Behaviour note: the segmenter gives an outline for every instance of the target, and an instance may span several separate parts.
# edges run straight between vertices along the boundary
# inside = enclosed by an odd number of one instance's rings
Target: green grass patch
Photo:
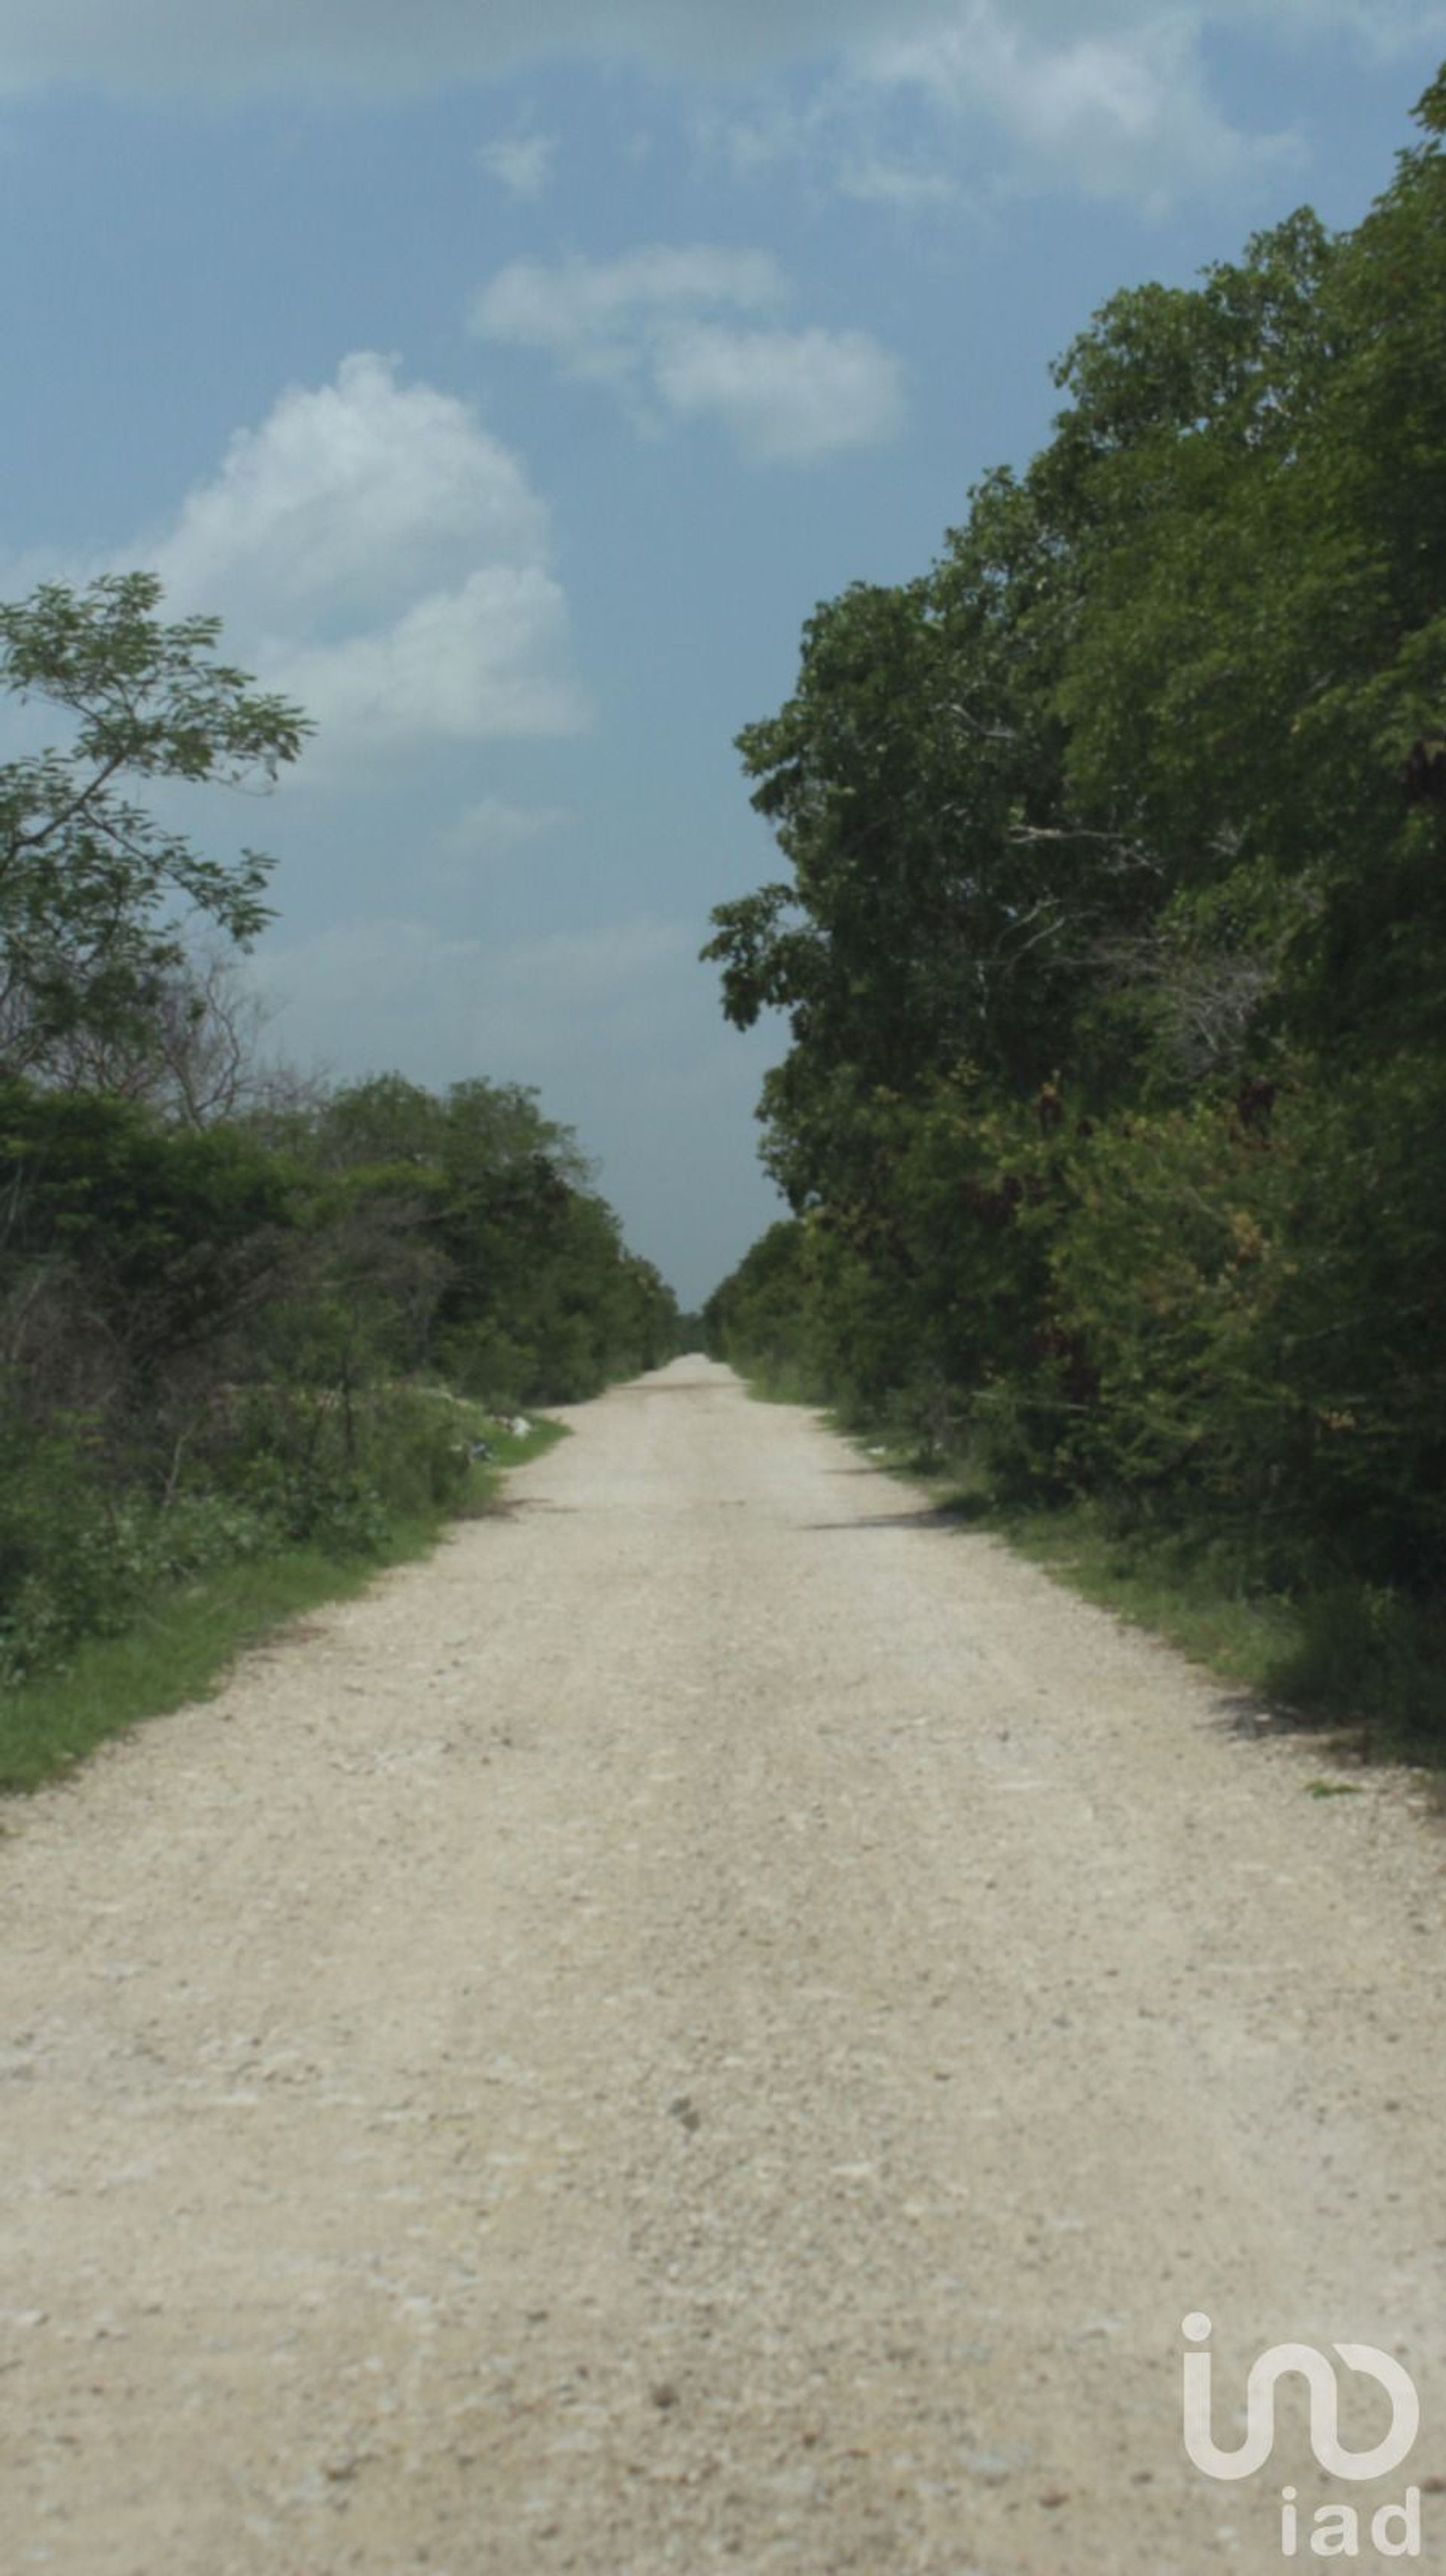
[[[984,1522],[1017,1549],[1084,1597],[1161,1636],[1219,1674],[1265,1692],[1279,1663],[1293,1651],[1299,1637],[1298,1607],[1287,1600],[1251,1591],[1230,1553],[1183,1537],[1150,1541],[1111,1528],[1090,1504],[1048,1509],[988,1507]]]
[[[1122,1526],[1118,1516],[1087,1500],[1063,1506],[1009,1504],[994,1494],[978,1465],[968,1458],[942,1458],[915,1441],[859,1429],[833,1415],[832,1424],[871,1465],[927,1489],[938,1511],[963,1527],[990,1531],[1076,1593],[1176,1647],[1190,1659],[1269,1704],[1274,1713],[1326,1733],[1358,1756],[1398,1760],[1446,1771],[1446,1607],[1357,1582],[1274,1593],[1253,1576],[1247,1548],[1209,1532]]]
[[[790,1362],[781,1360],[775,1363],[750,1364],[744,1377],[747,1394],[756,1401],[816,1408],[824,1402],[801,1368]]]
[[[1271,1593],[1253,1575],[1241,1547],[1208,1534],[1117,1529],[1095,1507],[1083,1502],[1065,1510],[986,1508],[983,1523],[1072,1589],[1164,1639],[1207,1668],[1243,1686],[1282,1715],[1344,1734],[1355,1751],[1446,1769],[1446,1616],[1439,1607],[1357,1582]]]
[[[157,1590],[122,1635],[84,1640],[61,1666],[5,1690],[0,1704],[0,1792],[28,1792],[72,1770],[96,1744],[132,1725],[209,1695],[221,1685],[237,1657],[312,1608],[363,1592],[382,1570],[424,1556],[456,1518],[479,1517],[496,1508],[504,1472],[542,1454],[567,1434],[563,1424],[533,1420],[525,1436],[516,1436],[483,1418],[478,1407],[457,1407],[463,1433],[485,1438],[494,1456],[470,1465],[465,1490],[454,1509],[390,1517],[380,1540],[363,1555],[341,1555],[309,1545],[216,1567],[203,1576]]]

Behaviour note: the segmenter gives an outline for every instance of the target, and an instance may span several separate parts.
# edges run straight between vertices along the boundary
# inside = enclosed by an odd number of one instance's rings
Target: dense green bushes
[[[708,1308],[714,1346],[874,1418],[970,1445],[1000,1492],[1048,1501],[1095,1496],[1119,1524],[1219,1547],[1256,1582],[1332,1600],[1337,1632],[1386,1638],[1439,1587],[1446,1510],[1446,506],[1446,77],[1418,111],[1426,134],[1360,229],[1335,238],[1302,213],[1185,292],[1145,287],[1108,304],[1057,371],[1069,405],[1027,474],[988,477],[932,573],[894,592],[856,587],[810,621],[795,697],[740,742],[790,874],[715,916],[726,1011],[742,1026],[772,1005],[789,1011],[794,1046],[764,1089],[765,1156],[797,1213],[753,1251]]]
[[[46,1667],[86,1635],[120,1632],[159,1585],[284,1547],[374,1551],[394,1520],[426,1519],[461,1499],[483,1413],[581,1397],[672,1354],[675,1306],[655,1272],[624,1249],[614,1216],[592,1192],[572,1138],[541,1117],[530,1094],[471,1081],[438,1098],[389,1076],[244,1125],[189,1132],[115,1097],[42,1091],[12,1079],[0,1095],[0,1681]]]

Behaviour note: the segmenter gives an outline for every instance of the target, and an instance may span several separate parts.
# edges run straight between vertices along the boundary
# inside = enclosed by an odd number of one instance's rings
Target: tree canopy
[[[44,1072],[58,1047],[82,1034],[98,1041],[133,1035],[163,1003],[187,957],[182,926],[197,915],[244,947],[270,917],[263,898],[272,862],[249,848],[227,863],[204,855],[135,795],[136,784],[268,785],[299,753],[312,726],[298,707],[255,688],[246,674],[213,658],[222,627],[214,616],[160,621],[161,584],[151,573],[103,575],[80,593],[62,583],[45,583],[25,602],[0,606],[0,689],[60,711],[68,727],[67,741],[0,765],[0,1070]]]
[[[764,1085],[764,1155],[795,1208],[713,1300],[715,1341],[779,1354],[859,1410],[951,1420],[1008,1488],[1114,1495],[1121,1509],[1231,1530],[1272,1579],[1315,1568],[1387,1584],[1429,1582],[1446,1532],[1446,1356],[1440,1337],[1446,1179],[1446,74],[1418,107],[1421,135],[1360,227],[1337,236],[1302,210],[1185,290],[1146,285],[1112,297],[1060,360],[1054,436],[1025,470],[985,476],[931,569],[894,589],[856,585],[810,619],[789,704],[739,737],[757,808],[774,824],[787,873],[713,915],[725,1011],[741,1027],[771,1007],[788,1014],[792,1048]]]

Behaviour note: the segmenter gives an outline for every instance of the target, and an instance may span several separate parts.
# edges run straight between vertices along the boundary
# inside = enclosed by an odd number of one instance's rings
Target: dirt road
[[[705,2576],[1097,2576],[1280,2567],[1282,2484],[1296,2484],[1303,2558],[1319,2505],[1378,2509],[1423,2485],[1423,2565],[1446,2567],[1446,2210],[1442,1840],[1406,1776],[1319,1799],[1320,1750],[1247,1734],[1220,1689],[976,1536],[959,1535],[800,1412],[751,1404],[725,1371],[690,1360],[571,1416],[577,1436],[513,1480],[514,1507],[246,1664],[222,1696],[106,1751],[71,1787],[6,1810],[0,1850],[0,2456],[7,2568],[89,2576],[554,2576]],[[1218,2441],[1239,2440],[1247,2364],[1273,2342],[1363,2340],[1402,2357],[1421,2392],[1422,2435],[1404,2467],[1366,2486],[1322,2476],[1307,2445],[1303,2382],[1282,2403],[1275,2458],[1248,2480],[1205,2477],[1181,2448],[1181,2319],[1215,2319]],[[1341,2440],[1359,2450],[1387,2429],[1385,2396],[1341,2367]]]

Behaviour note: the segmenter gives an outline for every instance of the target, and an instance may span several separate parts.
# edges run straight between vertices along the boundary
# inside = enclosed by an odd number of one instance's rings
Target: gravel
[[[570,1414],[576,1437],[510,1479],[511,1507],[244,1660],[218,1697],[111,1745],[71,1784],[5,1810],[0,1846],[0,2445],[10,2567],[81,2576],[552,2576],[776,2576],[1165,2576],[1280,2566],[1280,2489],[1370,2512],[1422,2485],[1426,2564],[1446,2548],[1443,1847],[1433,1807],[1408,1771],[1358,1773],[979,1535],[958,1532],[801,1410],[752,1404],[725,1369],[690,1359]],[[1373,2487],[1327,2481],[1310,2456],[1303,2395],[1283,2396],[1274,2460],[1248,2481],[1213,2483],[1185,2458],[1180,2429],[1181,2319],[1215,2319],[1218,2441],[1238,2441],[1247,2365],[1277,2340],[1373,2342],[1405,2360],[1423,2400],[1415,2456]],[[1343,2441],[1378,2440],[1385,2401],[1340,2367]],[[1323,1775],[1359,1794],[1307,1796]]]

